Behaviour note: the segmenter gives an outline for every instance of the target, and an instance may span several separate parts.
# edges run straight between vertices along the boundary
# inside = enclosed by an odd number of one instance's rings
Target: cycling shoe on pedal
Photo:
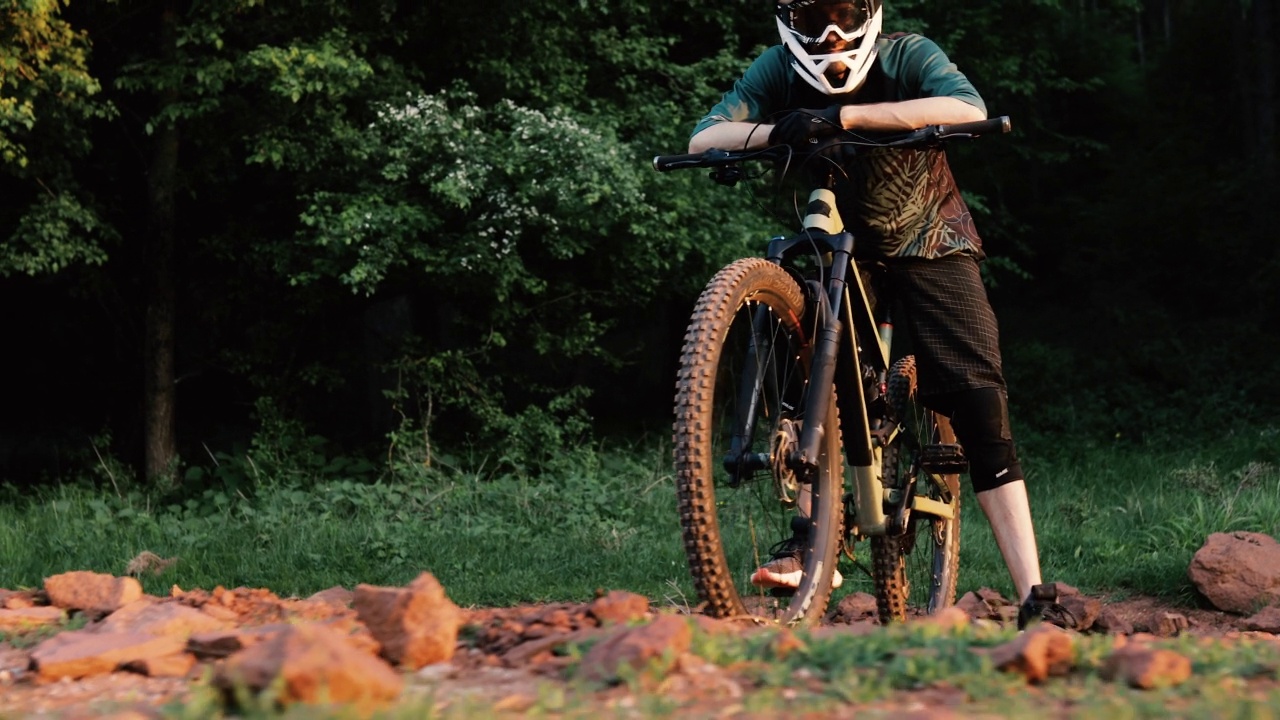
[[[1057,585],[1050,583],[1033,586],[1030,594],[1020,606],[1016,624],[1019,630],[1043,622],[1067,629],[1076,629],[1079,621],[1070,610],[1058,603]]]
[[[799,587],[803,572],[803,558],[807,533],[807,525],[802,518],[796,518],[800,523],[793,521],[793,536],[778,543],[771,549],[771,559],[755,570],[750,578],[751,584],[762,589],[795,589]],[[844,580],[837,568],[833,573],[832,588],[839,588]]]

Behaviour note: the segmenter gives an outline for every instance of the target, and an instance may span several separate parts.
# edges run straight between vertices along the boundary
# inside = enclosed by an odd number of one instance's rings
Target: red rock
[[[233,610],[218,605],[208,604],[199,608],[199,611],[214,619],[226,622],[235,622],[239,620],[239,615]]]
[[[1151,633],[1160,637],[1176,637],[1189,628],[1188,617],[1179,613],[1158,611],[1150,617],[1148,629]]]
[[[43,587],[51,605],[68,610],[80,610],[90,614],[104,615],[140,599],[143,595],[141,586],[137,580],[131,577],[115,577],[111,575],[84,571],[76,571],[53,576],[45,579]]]
[[[257,644],[290,627],[288,624],[281,623],[250,628],[245,628],[211,632],[193,633],[187,640],[187,649],[201,659],[211,659],[224,658]]]
[[[582,659],[583,678],[593,681],[611,682],[617,679],[620,671],[625,667],[640,670],[651,664],[661,665],[666,658],[672,661],[690,648],[692,637],[692,631],[689,624],[684,618],[674,615],[662,615],[646,625],[633,628],[622,628],[592,647]],[[659,668],[663,673],[670,668],[666,667]]]
[[[959,608],[973,619],[998,619],[999,615],[990,605],[975,592],[967,592],[957,601],[954,607]]]
[[[369,712],[385,705],[399,696],[403,687],[403,678],[382,659],[356,649],[335,631],[316,625],[287,626],[269,638],[230,657],[217,670],[213,683],[225,692],[233,692],[239,686],[258,693],[280,680],[282,689],[277,700],[282,703],[352,703],[358,711]]]
[[[995,610],[1005,606],[1015,605],[1017,604],[1008,600],[1001,594],[997,591],[988,587],[981,587],[975,594]]]
[[[381,653],[384,658],[404,668],[416,670],[426,665],[452,659],[462,618],[461,610],[446,597],[443,587],[428,573],[423,573],[406,588],[391,588],[360,584],[356,587],[353,604],[359,619],[381,646]]]
[[[1060,588],[1058,601],[1075,619],[1076,623],[1072,629],[1083,632],[1092,628],[1102,613],[1102,603],[1097,599],[1081,595],[1077,592],[1070,594],[1063,594]],[[1057,583],[1061,587],[1071,587]]]
[[[181,638],[130,633],[101,633],[82,630],[61,633],[50,638],[32,650],[31,655],[38,677],[44,680],[55,680],[66,677],[75,679],[92,675],[109,673],[126,663],[177,654],[183,650],[184,642]]]
[[[6,632],[23,631],[40,627],[57,624],[63,621],[66,616],[62,609],[54,607],[29,607],[21,609],[0,609],[0,631]]]
[[[928,615],[920,618],[916,622],[932,625],[948,630],[958,630],[967,627],[971,622],[970,617],[964,610],[954,606],[943,609],[932,615]]]
[[[155,658],[149,658],[124,664],[123,669],[152,677],[187,677],[198,662],[196,656],[190,653],[183,652],[178,654]]]
[[[693,615],[691,619],[693,620],[694,626],[699,632],[712,636],[731,636],[737,634],[743,626],[731,620],[715,618],[705,615]]]
[[[1133,633],[1134,629],[1133,625],[1110,609],[1104,607],[1101,611],[1098,617],[1094,622],[1092,629],[1101,632],[1112,635],[1128,635]]]
[[[1030,683],[1038,683],[1050,677],[1069,673],[1074,664],[1074,642],[1071,635],[1055,626],[1042,624],[1024,632],[1015,639],[992,649],[989,654],[997,669],[1008,672],[1022,673]]]
[[[603,625],[612,623],[617,624],[624,624],[644,619],[648,613],[650,605],[648,598],[634,593],[614,590],[602,597],[596,599],[589,604],[588,611]]]
[[[0,590],[0,608],[13,610],[30,608],[37,605],[34,591],[20,591]]]
[[[1122,680],[1132,687],[1142,689],[1174,686],[1186,681],[1191,675],[1191,663],[1188,658],[1174,651],[1166,649],[1157,649],[1136,645],[1130,645],[1114,651],[1107,659],[1100,673],[1105,680]]]
[[[1212,533],[1203,545],[1194,555],[1188,569],[1188,576],[1202,594],[1218,609],[1241,614],[1251,614],[1260,607],[1280,601],[1280,543],[1268,535],[1248,532]]]
[[[340,586],[335,586],[324,590],[320,591],[308,597],[307,600],[346,608],[351,606],[354,596],[354,592]]]
[[[381,645],[373,636],[367,627],[353,615],[349,616],[335,617],[319,621],[317,624],[324,626],[339,633],[353,646],[372,655],[379,655],[381,651]]]
[[[1280,634],[1280,606],[1271,605],[1267,607],[1245,620],[1243,625],[1246,630],[1256,631],[1274,634]]]
[[[178,636],[184,639],[193,634],[218,631],[231,627],[227,621],[218,619],[198,610],[176,602],[159,602],[143,600],[122,607],[91,628],[94,632],[135,633]]]
[[[851,623],[876,616],[878,611],[875,596],[862,592],[849,593],[841,599],[834,610],[829,613],[831,622],[838,623]]]
[[[548,636],[516,645],[501,654],[501,661],[509,667],[517,667],[525,665],[544,655],[550,656],[552,651],[569,643],[579,643],[601,635],[605,631],[595,627],[588,627],[580,630]]]

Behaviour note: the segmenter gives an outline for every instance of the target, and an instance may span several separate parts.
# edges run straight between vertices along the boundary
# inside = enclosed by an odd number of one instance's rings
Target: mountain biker
[[[987,107],[974,87],[935,43],[917,34],[882,35],[882,0],[776,0],[776,20],[782,43],[765,50],[694,129],[689,144],[690,154],[717,148],[737,150],[784,144],[803,152],[817,150],[842,164],[843,176],[837,187],[839,209],[857,240],[857,257],[882,261],[900,305],[898,320],[905,328],[917,360],[919,396],[925,405],[949,418],[970,465],[970,478],[1021,600],[1018,627],[1039,619],[1066,626],[1073,621],[1058,602],[1054,584],[1042,584],[1036,540],[1024,480],[1009,425],[996,322],[978,268],[984,257],[981,240],[942,150],[878,150],[846,162],[829,151],[831,141],[842,131],[903,131],[930,125],[985,120]],[[784,540],[750,580],[761,587],[796,587],[800,580],[805,522],[792,522],[796,536]]]

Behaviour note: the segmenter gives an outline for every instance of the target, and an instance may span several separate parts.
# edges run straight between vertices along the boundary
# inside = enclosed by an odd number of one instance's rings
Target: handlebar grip
[[[964,136],[974,137],[992,133],[1007,133],[1011,131],[1011,120],[1007,115],[980,121],[947,125],[938,125],[937,130],[938,139],[945,139],[949,137]]]
[[[691,166],[700,166],[705,159],[704,153],[696,154],[660,155],[654,157],[652,162],[654,169],[660,172],[664,172]]]

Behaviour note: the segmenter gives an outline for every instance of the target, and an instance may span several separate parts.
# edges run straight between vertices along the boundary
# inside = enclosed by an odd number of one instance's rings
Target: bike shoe
[[[798,589],[803,573],[803,559],[808,532],[808,521],[798,516],[792,520],[793,535],[774,545],[770,551],[771,559],[755,570],[750,578],[751,584],[764,589]],[[839,588],[843,581],[841,573],[835,568],[832,581],[832,589]]]
[[[1070,610],[1058,603],[1057,585],[1050,583],[1033,586],[1030,594],[1020,607],[1017,619],[1017,629],[1022,630],[1031,625],[1044,622],[1066,629],[1075,629],[1079,621]]]

